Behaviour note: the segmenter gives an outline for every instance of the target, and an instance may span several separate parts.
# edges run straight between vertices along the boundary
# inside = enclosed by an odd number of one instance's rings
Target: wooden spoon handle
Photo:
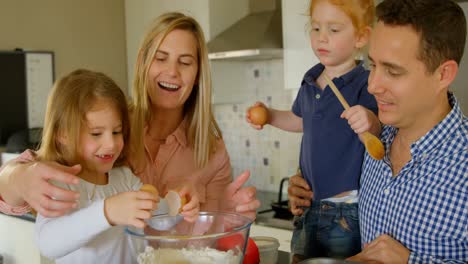
[[[345,109],[346,110],[350,108],[349,104],[347,102],[341,93],[335,85],[328,77],[326,74],[323,74],[324,78],[333,92],[336,96]]]

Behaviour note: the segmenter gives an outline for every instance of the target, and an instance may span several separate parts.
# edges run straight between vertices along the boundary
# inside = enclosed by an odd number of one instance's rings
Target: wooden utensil
[[[385,153],[383,144],[377,137],[367,131],[360,134],[363,141],[366,149],[371,157],[377,160],[381,160],[384,156]],[[342,105],[346,110],[350,108],[349,104],[347,102],[341,93],[332,81],[324,73],[324,78]]]

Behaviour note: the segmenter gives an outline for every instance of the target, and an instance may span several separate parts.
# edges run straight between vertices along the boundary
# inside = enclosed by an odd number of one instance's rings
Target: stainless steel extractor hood
[[[208,43],[209,58],[213,60],[218,59],[239,59],[243,60],[266,59],[282,58],[283,54],[282,26],[281,5],[281,1],[276,0],[274,10],[264,11],[256,11],[251,13],[234,24],[218,35]]]

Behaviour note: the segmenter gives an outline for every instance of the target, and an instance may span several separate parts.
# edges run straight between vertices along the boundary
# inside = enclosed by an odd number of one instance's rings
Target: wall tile
[[[267,60],[263,61],[247,61],[242,69],[245,69],[244,75],[247,85],[248,101],[237,104],[214,104],[215,117],[222,131],[226,146],[231,159],[233,177],[237,177],[240,173],[247,169],[251,170],[251,177],[248,184],[256,186],[259,190],[272,191],[278,191],[281,178],[294,175],[298,166],[299,151],[302,134],[286,132],[269,126],[260,131],[251,128],[245,120],[246,109],[257,101],[261,101],[270,107],[283,110],[290,109],[295,97],[291,91],[283,88],[283,60]]]

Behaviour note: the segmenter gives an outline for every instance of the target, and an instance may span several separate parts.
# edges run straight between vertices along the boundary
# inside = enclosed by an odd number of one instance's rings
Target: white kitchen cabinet
[[[290,230],[276,228],[264,226],[262,225],[252,224],[250,231],[250,237],[258,236],[262,236],[273,237],[277,239],[278,239],[279,243],[280,243],[279,250],[287,252],[290,252],[290,247],[292,235],[292,231]]]
[[[314,54],[310,46],[309,29],[309,20],[308,9],[310,0],[296,0],[294,1],[282,0],[283,51],[284,61],[284,75],[285,89],[298,89],[300,85],[303,76],[308,69],[319,62],[318,58]]]
[[[53,262],[41,256],[35,242],[34,233],[34,223],[26,220],[2,214],[0,214],[0,255],[3,255],[3,264],[52,264]]]

